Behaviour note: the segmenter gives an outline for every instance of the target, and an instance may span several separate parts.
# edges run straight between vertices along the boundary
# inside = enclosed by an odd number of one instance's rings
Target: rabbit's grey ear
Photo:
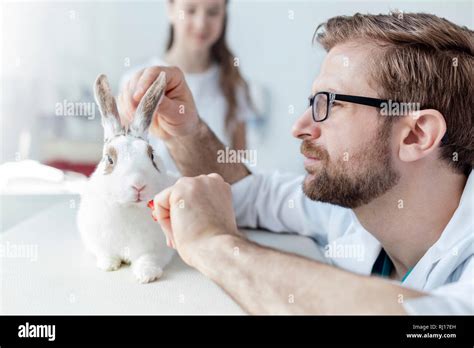
[[[165,72],[161,72],[159,75],[149,88],[143,97],[138,106],[133,120],[129,127],[129,130],[132,135],[139,136],[143,137],[145,133],[148,129],[152,121],[153,115],[156,109],[164,95],[166,88],[166,76]]]
[[[94,87],[95,98],[100,110],[102,123],[104,130],[104,140],[110,139],[117,134],[122,133],[122,127],[117,107],[116,102],[112,94],[106,75],[102,74],[97,77]]]

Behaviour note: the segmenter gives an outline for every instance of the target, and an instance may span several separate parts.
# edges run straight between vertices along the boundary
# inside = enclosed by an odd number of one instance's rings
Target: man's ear
[[[416,161],[429,155],[439,147],[442,139],[446,132],[446,123],[443,115],[438,111],[434,109],[426,109],[411,113],[400,120],[400,139],[399,156],[400,160],[407,162]]]

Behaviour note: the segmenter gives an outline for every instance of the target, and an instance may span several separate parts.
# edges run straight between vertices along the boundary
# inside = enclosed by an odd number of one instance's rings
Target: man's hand
[[[166,235],[169,242],[178,252],[184,261],[192,266],[196,266],[200,252],[209,246],[209,242],[219,236],[239,236],[232,205],[232,198],[230,186],[216,173],[194,177],[184,177],[179,179],[176,184],[164,190],[154,197],[154,215],[158,220]]]
[[[124,88],[118,98],[118,106],[123,122],[130,122],[133,118],[137,107],[141,99],[153,82],[163,70],[166,74],[167,85],[165,95],[154,114],[152,123],[149,131],[164,141],[175,163],[182,175],[194,177],[201,174],[218,173],[229,183],[233,183],[248,175],[250,171],[241,163],[221,163],[217,162],[218,151],[226,149],[208,126],[200,119],[191,93],[185,81],[183,73],[177,68],[155,66],[142,70],[134,75]]]
[[[233,213],[230,187],[217,173],[195,177],[185,177],[178,180],[175,185],[156,195],[154,199],[154,214],[162,227],[171,245],[175,247],[183,260],[219,285],[239,303],[247,312],[255,314],[401,314],[406,313],[400,300],[421,296],[419,292],[392,283],[380,278],[355,274],[299,256],[286,253],[255,244],[239,235]]]
[[[184,74],[177,68],[156,66],[144,69],[133,75],[121,92],[118,98],[118,105],[121,115],[125,122],[131,121],[134,117],[137,106],[147,90],[162,71],[166,73],[167,86],[165,94],[154,115],[150,130],[154,135],[164,140],[177,136],[182,136],[191,134],[197,127],[199,119],[194,100],[192,95],[185,81]]]

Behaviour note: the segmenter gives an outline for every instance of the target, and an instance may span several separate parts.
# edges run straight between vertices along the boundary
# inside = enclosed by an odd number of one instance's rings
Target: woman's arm
[[[242,150],[246,149],[247,144],[246,143],[246,126],[245,122],[238,122],[233,134],[232,143],[232,147],[237,150]]]

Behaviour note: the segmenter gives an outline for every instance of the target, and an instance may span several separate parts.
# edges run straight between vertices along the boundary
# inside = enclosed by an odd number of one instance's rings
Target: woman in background
[[[170,65],[179,67],[183,72],[192,93],[201,117],[221,140],[225,145],[235,149],[246,149],[246,134],[245,121],[254,117],[255,113],[249,95],[248,86],[234,63],[235,58],[228,46],[226,40],[227,12],[227,0],[169,0],[167,4],[167,11],[170,22],[169,35],[165,53],[163,58],[154,57],[148,63],[129,72],[122,79],[122,86],[129,80],[132,73],[146,66],[161,65]],[[151,142],[159,153],[168,169],[172,171],[178,171],[164,144],[158,138],[152,138]]]

